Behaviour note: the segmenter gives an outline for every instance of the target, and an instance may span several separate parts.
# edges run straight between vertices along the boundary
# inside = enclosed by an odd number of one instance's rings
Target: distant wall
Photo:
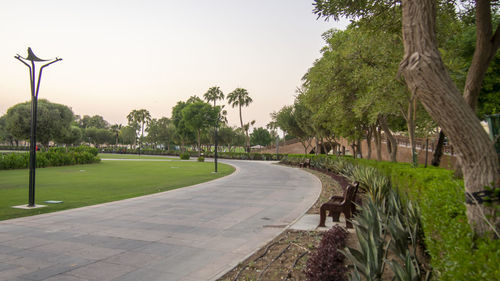
[[[279,153],[292,154],[304,154],[304,147],[301,142],[290,140],[286,144],[280,143],[279,148]],[[410,163],[412,160],[411,150],[407,141],[402,138],[397,142],[399,143],[397,155],[397,162],[406,162]],[[450,169],[454,169],[456,161],[455,155],[452,155],[453,151],[451,150],[452,153],[445,153],[441,159],[440,167]],[[425,157],[426,153],[424,144],[423,148],[417,147],[418,160],[419,164],[425,164]],[[390,155],[388,152],[386,142],[382,141],[382,160],[386,161],[390,161]],[[434,139],[429,139],[429,146],[427,154],[428,158],[428,165],[430,165],[433,156],[432,145]],[[276,148],[274,145],[262,149],[256,150],[256,152],[267,153],[276,153]],[[363,158],[367,158],[368,148],[367,141],[363,140],[361,144],[362,148],[361,147]],[[340,139],[339,143],[346,147],[346,154],[351,154],[351,148],[349,142],[345,139]],[[375,144],[372,140],[371,144],[372,150],[371,159],[376,159],[377,156]],[[308,149],[313,151],[315,147],[315,143],[313,140],[312,145],[314,145]]]

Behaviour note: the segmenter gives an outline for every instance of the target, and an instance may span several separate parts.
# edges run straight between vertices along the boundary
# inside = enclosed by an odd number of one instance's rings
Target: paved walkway
[[[310,174],[300,170],[258,161],[224,161],[237,167],[237,171],[231,175],[214,181],[158,194],[54,213],[10,220],[0,222],[0,280],[26,281],[41,280],[53,281],[114,280],[160,280],[164,281],[173,280],[189,281],[200,280],[215,280],[277,235],[298,218],[311,206],[319,195],[321,187],[319,180]]]

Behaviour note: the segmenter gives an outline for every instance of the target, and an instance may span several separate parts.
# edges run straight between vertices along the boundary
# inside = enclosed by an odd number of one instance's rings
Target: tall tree
[[[252,133],[250,135],[251,145],[258,145],[265,146],[269,145],[272,141],[272,138],[270,133],[267,129],[260,127],[255,129],[254,129]]]
[[[215,108],[216,106],[216,101],[218,100],[222,100],[224,99],[224,95],[220,88],[216,86],[214,86],[209,89],[204,95],[205,101],[209,102],[213,101],[214,105]],[[214,129],[214,133],[213,137],[214,141],[214,147],[215,145],[214,152],[215,155],[214,160],[215,168],[215,172],[217,172],[218,165],[217,160],[218,162],[218,130],[220,118],[220,114],[216,120],[215,119]]]
[[[191,102],[188,100],[187,102],[181,101],[177,102],[177,103],[172,109],[172,121],[175,127],[175,135],[177,140],[180,144],[181,150],[184,150],[186,144],[190,143],[195,137],[195,132],[191,128],[187,126],[182,114],[183,109],[188,106]]]
[[[130,112],[127,116],[128,121],[130,126],[131,125],[136,125],[140,133],[139,144],[139,153],[140,155],[140,150],[142,146],[144,135],[145,126],[151,121],[151,116],[149,112],[145,109],[141,109],[139,110],[134,110]]]
[[[170,145],[173,141],[174,136],[175,132],[175,127],[170,119],[165,117],[158,119],[152,119],[147,128],[148,135],[147,138],[150,143],[155,144],[161,144],[169,150],[170,150]]]
[[[246,138],[246,149],[248,153],[250,146],[250,140],[248,131],[249,129],[250,123],[244,124],[246,125],[243,124],[242,113],[242,106],[246,107],[253,101],[246,89],[241,88],[237,88],[237,89],[227,95],[228,102],[233,108],[237,106],[238,106],[239,110],[240,123],[241,127],[245,132]]]
[[[84,115],[83,117],[78,120],[78,123],[81,128],[85,129],[91,127],[102,129],[108,128],[109,124],[102,116],[98,115],[91,116],[87,115]]]
[[[114,133],[115,137],[115,145],[118,145],[119,141],[119,136],[120,130],[121,130],[123,126],[120,124],[115,124],[110,126],[110,130]]]
[[[220,88],[216,86],[210,88],[209,89],[204,95],[204,99],[208,102],[213,102],[214,104],[214,108],[216,105],[216,101],[218,100],[222,100],[224,99],[224,95]]]
[[[488,65],[500,46],[500,25],[492,32],[491,0],[475,0],[475,9],[476,31],[477,36],[475,54],[469,70],[463,97],[447,71],[438,48],[438,41],[436,35],[436,18],[438,3],[434,0],[402,0],[402,28],[404,48],[404,56],[400,66],[400,70],[410,91],[417,96],[431,116],[445,132],[458,152],[458,158],[462,164],[467,202],[467,216],[471,226],[477,234],[484,234],[494,229],[498,230],[500,226],[500,217],[496,217],[497,202],[489,206],[477,203],[476,197],[484,191],[484,187],[493,185],[498,188],[500,184],[498,157],[492,142],[483,128],[473,109],[477,103],[478,95]],[[365,11],[373,12],[368,2],[376,2],[380,7],[382,1],[359,1],[359,3],[330,0],[316,0],[316,11],[321,15],[345,15],[351,17],[368,17],[372,14]],[[337,9],[325,9],[324,3],[335,3]]]
[[[217,118],[219,111],[218,107],[212,107],[210,104],[200,101],[188,104],[182,111],[182,116],[187,127],[191,128],[192,130],[196,132],[197,139],[198,153],[201,157],[201,139],[202,133],[206,130],[213,124]]]
[[[48,147],[50,141],[54,141],[63,137],[71,130],[71,124],[74,118],[73,113],[70,108],[64,105],[49,102],[49,101],[41,98],[38,102],[37,139],[44,146]],[[31,122],[31,107],[30,102],[26,102],[15,105],[7,110],[6,129],[17,139],[28,139],[30,134]]]
[[[135,144],[137,137],[137,131],[135,127],[129,126],[124,126],[120,129],[119,136],[119,142],[123,144],[131,145]]]

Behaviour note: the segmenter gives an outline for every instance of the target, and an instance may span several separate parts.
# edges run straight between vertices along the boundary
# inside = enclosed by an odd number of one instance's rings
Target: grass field
[[[229,165],[219,164],[218,174],[211,173],[214,168],[212,163],[173,160],[175,161],[103,161],[98,164],[81,165],[60,167],[42,168],[36,170],[36,204],[49,205],[44,208],[28,210],[15,209],[10,206],[27,204],[28,198],[28,169],[0,171],[0,220],[62,210],[124,199],[183,187],[215,179],[232,173],[235,169]],[[60,204],[44,204],[48,200],[59,200],[64,202]],[[105,155],[101,155],[102,158],[110,158]],[[130,154],[128,158],[134,158]]]

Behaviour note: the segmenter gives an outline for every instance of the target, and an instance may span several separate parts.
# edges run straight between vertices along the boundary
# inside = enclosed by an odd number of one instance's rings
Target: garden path
[[[206,280],[215,280],[280,233],[309,209],[318,197],[321,190],[321,183],[316,177],[299,169],[281,166],[261,161],[235,161],[223,160],[237,168],[236,172],[226,177],[193,186],[141,197],[41,215],[15,219],[0,222],[0,280],[26,281],[41,280],[51,281],[124,280],[179,280],[183,281]]]

